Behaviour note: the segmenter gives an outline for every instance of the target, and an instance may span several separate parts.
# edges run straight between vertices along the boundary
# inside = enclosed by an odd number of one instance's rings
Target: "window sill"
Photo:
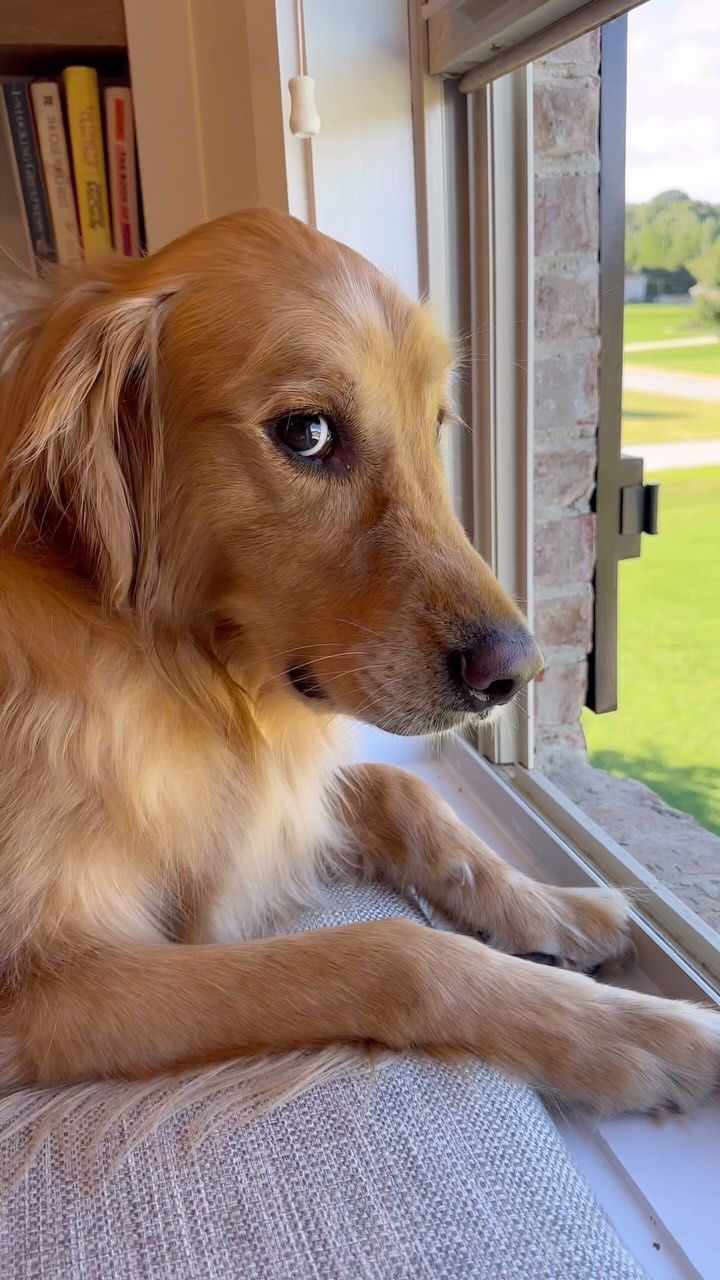
[[[596,1121],[581,1117],[556,1117],[556,1123],[570,1151],[622,1240],[654,1280],[688,1280],[713,1274],[720,1251],[720,1226],[715,1203],[720,1174],[720,1104],[709,1104],[691,1116],[666,1117],[660,1123],[644,1116]],[[512,864],[544,880],[566,885],[599,882],[602,876],[507,781],[502,771],[489,765],[463,741],[447,737],[436,751],[423,740],[395,738],[374,730],[360,730],[352,754],[357,760],[377,760],[406,767],[431,783],[463,821]],[[628,984],[645,990],[694,999],[717,999],[711,988],[675,948],[646,921],[634,913],[635,935],[641,964],[628,978]]]
[[[569,763],[557,776],[562,779],[562,787],[541,771],[515,768],[512,774],[513,787],[551,824],[557,837],[601,877],[627,891],[632,899],[642,906],[642,919],[638,918],[641,946],[655,925],[664,935],[663,947],[668,957],[673,956],[676,971],[684,967],[697,988],[717,999],[720,992],[720,938],[713,928],[682,901],[667,883],[656,876],[608,831],[607,824],[600,825],[567,794],[572,767]],[[627,822],[627,805],[623,803],[625,839],[631,842],[643,839],[643,826],[650,826],[649,815],[644,813],[636,799],[634,824]],[[656,831],[656,839],[668,842],[677,834],[678,824],[689,822],[694,830],[697,824],[668,809],[668,826]],[[675,996],[694,994],[676,987],[673,966],[665,965],[662,977],[653,974],[660,988]],[[652,801],[652,811],[655,817],[663,806],[659,799],[638,784],[634,784]],[[597,782],[597,772],[585,765],[591,776],[587,778],[588,792]],[[582,795],[583,772],[571,784]],[[617,794],[634,785],[619,778]],[[644,965],[657,965],[647,954],[642,957]],[[714,846],[716,838],[703,832]],[[603,783],[612,781],[601,775]]]
[[[703,827],[691,816],[670,806],[648,787],[639,781],[617,777],[593,766],[580,754],[563,747],[546,754],[540,765],[542,773],[591,819],[694,912],[711,928],[717,931],[720,947],[720,838]]]

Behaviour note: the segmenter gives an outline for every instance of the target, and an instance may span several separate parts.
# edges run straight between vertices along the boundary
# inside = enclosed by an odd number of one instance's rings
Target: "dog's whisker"
[[[255,659],[244,660],[242,664],[243,669],[250,669],[256,666],[264,664],[283,657],[293,657],[297,658],[298,654],[314,648],[323,649],[332,648],[334,642],[309,642],[303,643],[299,642],[291,647],[276,651],[271,651]]]
[[[308,665],[313,668],[319,664],[334,661],[341,658],[354,657],[361,657],[362,655],[353,650],[345,650],[319,656],[312,656],[308,663],[302,663],[299,665]],[[266,683],[272,680],[283,679],[287,676],[285,670],[273,673],[267,679]],[[297,658],[297,654],[293,651],[291,655]]]
[[[340,679],[348,675],[361,673],[381,669],[381,664],[377,663],[373,663],[334,671],[327,676],[327,680],[336,679]],[[261,692],[265,692],[269,690],[271,686],[278,682],[283,682],[288,678],[283,671],[270,677],[263,683]]]
[[[384,640],[385,638],[382,634],[364,625],[352,620],[344,618],[334,618],[329,620],[340,623],[342,625],[348,625],[365,632],[378,638]]]

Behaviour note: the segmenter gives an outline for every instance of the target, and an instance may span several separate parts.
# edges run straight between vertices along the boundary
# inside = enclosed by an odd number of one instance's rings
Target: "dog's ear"
[[[158,389],[159,340],[163,317],[174,289],[144,290],[127,264],[117,264],[63,288],[12,330],[6,353],[0,431],[3,471],[0,493],[2,526],[21,537],[28,533],[43,542],[61,543],[84,573],[91,577],[107,606],[116,609],[130,605],[145,612],[153,595],[157,571],[157,523],[162,470],[163,436]]]

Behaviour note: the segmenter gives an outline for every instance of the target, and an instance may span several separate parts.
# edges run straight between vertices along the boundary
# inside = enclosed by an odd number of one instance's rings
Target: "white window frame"
[[[450,332],[458,332],[458,315],[471,321],[463,330],[471,333],[470,386],[465,397],[474,431],[469,451],[466,433],[447,445],[451,490],[458,514],[505,589],[525,603],[532,623],[533,575],[533,285],[533,239],[534,205],[531,68],[523,67],[464,96],[454,83],[430,76],[418,60],[425,55],[420,7],[410,0],[413,102],[418,170],[418,220],[422,283],[435,310]],[[489,763],[511,766],[508,783],[517,808],[514,819],[509,811],[506,791],[504,809],[510,822],[534,809],[546,818],[557,843],[550,864],[558,870],[570,856],[587,863],[605,880],[642,897],[642,916],[637,916],[638,928],[665,939],[664,962],[656,947],[645,952],[647,976],[670,995],[670,963],[696,975],[696,994],[720,999],[720,946],[713,930],[533,768],[532,698],[526,715],[479,745]],[[464,233],[470,242],[469,295],[459,307],[452,297],[467,295],[469,283],[458,276],[465,258],[454,239]],[[455,180],[461,160],[456,153],[467,142],[468,196]],[[490,787],[488,767],[478,754],[477,786]],[[467,98],[467,134],[457,127],[463,96]]]
[[[496,81],[469,99],[469,222],[471,277],[471,355],[472,423],[484,425],[473,433],[474,541],[507,593],[522,604],[532,627],[534,610],[532,560],[533,534],[534,280],[534,197],[532,71],[528,66]],[[513,709],[513,717],[484,737],[483,752],[496,763],[520,763],[530,768],[533,760],[533,698],[524,690]]]
[[[466,422],[485,422],[488,429],[468,437],[462,432],[444,440],[446,470],[456,513],[507,592],[520,601],[532,626],[533,606],[532,552],[533,510],[533,260],[534,194],[532,96],[531,70],[526,66],[474,95],[460,94],[454,82],[427,75],[424,64],[426,34],[421,9],[411,0],[409,7],[418,220],[420,286],[447,332],[471,335],[460,355],[473,371],[460,406]],[[533,698],[521,698],[514,718],[483,738],[482,749],[493,762],[533,764]],[[466,167],[466,182],[459,180],[459,166]],[[458,241],[467,241],[468,253],[459,251]]]

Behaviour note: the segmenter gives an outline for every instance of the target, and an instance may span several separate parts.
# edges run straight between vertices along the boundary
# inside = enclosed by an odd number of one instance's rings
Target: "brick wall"
[[[536,630],[546,658],[546,672],[535,688],[538,760],[557,744],[585,749],[579,719],[585,696],[592,623],[592,583],[595,547],[594,519],[589,506],[594,481],[598,403],[599,307],[598,238],[599,117],[599,33],[592,33],[554,52],[534,65],[536,262],[535,525]]]

